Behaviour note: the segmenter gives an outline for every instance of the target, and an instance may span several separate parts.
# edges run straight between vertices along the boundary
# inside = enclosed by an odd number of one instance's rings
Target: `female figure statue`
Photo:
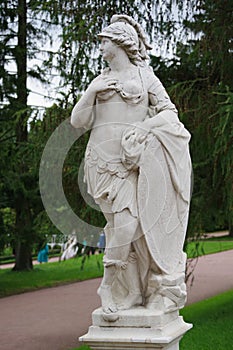
[[[124,15],[114,15],[109,26],[100,33],[101,44],[100,48],[103,58],[110,65],[90,85],[72,111],[71,123],[74,127],[92,129],[85,157],[85,179],[88,187],[88,191],[99,205],[107,221],[105,229],[106,243],[104,258],[104,276],[98,291],[101,299],[103,311],[111,314],[120,309],[129,309],[139,305],[167,312],[183,307],[186,297],[184,278],[185,262],[186,257],[182,250],[187,224],[190,196],[191,163],[188,146],[190,135],[178,118],[176,107],[171,101],[163,86],[146,62],[148,58],[147,50],[151,48],[147,41],[142,29],[131,17]]]

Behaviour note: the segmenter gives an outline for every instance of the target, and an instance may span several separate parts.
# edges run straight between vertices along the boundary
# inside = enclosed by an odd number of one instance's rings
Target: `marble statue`
[[[189,152],[190,134],[179,120],[177,109],[170,99],[165,89],[148,64],[148,52],[151,48],[141,27],[135,20],[126,15],[113,15],[110,24],[98,35],[101,41],[100,48],[103,58],[108,64],[101,74],[93,80],[71,113],[71,124],[76,128],[92,129],[85,156],[85,179],[89,192],[101,209],[107,221],[105,229],[106,247],[103,260],[104,266],[104,276],[98,291],[101,301],[103,314],[115,315],[121,310],[130,310],[138,307],[150,310],[158,310],[165,314],[182,308],[186,302],[185,270],[186,257],[183,248],[187,225],[190,199],[191,163]]]

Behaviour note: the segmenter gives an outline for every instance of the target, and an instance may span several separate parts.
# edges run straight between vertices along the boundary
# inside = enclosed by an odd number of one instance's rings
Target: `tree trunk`
[[[15,226],[16,230],[16,256],[15,254],[16,260],[15,265],[13,269],[15,271],[30,270],[33,268],[32,259],[32,243],[31,245],[32,237],[32,230],[30,208],[29,208],[27,199],[21,195],[16,202],[16,222]]]
[[[233,238],[233,225],[231,224],[229,224],[229,236]]]
[[[17,82],[17,105],[18,119],[16,122],[16,138],[17,148],[20,153],[23,147],[24,147],[28,140],[27,121],[28,116],[27,109],[27,40],[26,42],[27,34],[27,9],[26,0],[18,0],[18,43],[16,49],[16,57],[17,73],[18,77]],[[15,228],[16,232],[16,262],[13,270],[18,271],[32,269],[31,244],[31,218],[29,200],[23,181],[24,175],[29,171],[25,154],[22,159],[18,158],[17,170],[19,179],[22,183],[22,191],[17,191],[15,199],[16,220],[16,224]]]
[[[32,270],[33,267],[31,253],[31,249],[30,245],[28,246],[25,244],[21,244],[23,243],[19,241],[17,246],[16,249],[16,262],[14,268],[13,266],[13,271],[19,271]]]

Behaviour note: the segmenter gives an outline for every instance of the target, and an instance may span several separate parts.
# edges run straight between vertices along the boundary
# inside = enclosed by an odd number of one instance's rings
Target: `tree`
[[[194,17],[195,24],[188,23],[187,25],[193,30],[200,33],[200,39],[193,42],[191,47],[193,58],[201,69],[197,69],[198,75],[198,80],[203,79],[198,91],[199,101],[200,117],[202,120],[204,135],[198,134],[204,140],[202,165],[205,158],[209,164],[208,169],[205,165],[208,180],[203,189],[203,197],[207,199],[204,205],[208,207],[207,215],[212,214],[210,218],[217,227],[224,228],[231,228],[233,223],[232,206],[232,189],[233,177],[231,169],[233,159],[231,149],[232,143],[233,129],[231,121],[233,113],[232,96],[233,67],[232,52],[232,36],[233,4],[230,0],[212,2],[207,0],[200,3],[200,13]],[[201,173],[204,169],[203,165],[199,166]]]
[[[0,94],[2,104],[0,112],[1,130],[0,140],[3,144],[2,155],[2,160],[3,166],[1,170],[2,183],[1,190],[2,197],[5,201],[0,205],[3,207],[10,207],[14,209],[16,214],[15,227],[16,259],[15,270],[28,270],[32,268],[31,250],[35,237],[33,227],[33,220],[35,213],[35,199],[39,201],[39,192],[37,183],[38,177],[38,168],[35,167],[32,161],[35,150],[31,146],[28,134],[29,126],[28,121],[31,116],[32,111],[28,104],[28,97],[27,80],[29,76],[38,78],[43,81],[44,77],[40,70],[29,69],[27,61],[35,56],[36,50],[34,43],[35,40],[42,40],[47,33],[44,27],[38,28],[39,24],[35,23],[34,19],[28,19],[31,13],[37,13],[39,5],[47,3],[47,1],[42,2],[22,0],[14,1],[10,1],[2,2],[0,6],[2,37],[1,47],[2,51],[0,76],[2,83]]]
[[[10,185],[6,190],[7,194],[12,196],[10,205],[15,209],[16,214],[15,231],[18,237],[16,251],[16,269],[30,269],[32,265],[30,254],[30,248],[26,240],[22,240],[22,236],[24,235],[26,230],[30,230],[31,224],[30,211],[27,198],[24,191],[24,185],[23,177],[27,170],[27,165],[23,156],[19,161],[19,155],[23,155],[22,150],[27,142],[28,133],[27,128],[28,109],[27,108],[27,94],[28,94],[26,82],[27,76],[27,47],[26,36],[27,32],[26,15],[26,0],[19,0],[17,3],[12,1],[12,6],[8,7],[6,3],[1,5],[1,23],[4,30],[4,42],[3,51],[6,55],[2,57],[3,65],[3,71],[1,75],[3,82],[1,93],[2,100],[4,104],[1,110],[2,134],[3,142],[7,135],[8,143],[4,145],[6,153],[5,156],[16,155],[12,157],[11,162],[12,167],[11,171],[7,165],[5,169],[9,170],[8,174],[2,172],[5,178],[10,175],[11,181]],[[17,76],[6,71],[5,64],[13,58],[16,65]],[[18,17],[18,23],[17,27],[10,25],[16,18],[16,12]]]

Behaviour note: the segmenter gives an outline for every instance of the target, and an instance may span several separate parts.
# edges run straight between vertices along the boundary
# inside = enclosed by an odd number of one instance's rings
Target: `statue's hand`
[[[118,82],[118,80],[117,79],[100,76],[99,76],[93,80],[88,89],[90,91],[95,94],[106,91],[115,89]]]
[[[145,122],[137,122],[134,127],[128,131],[125,135],[125,139],[128,140],[130,140],[136,147],[137,143],[139,147],[146,139],[150,131],[144,123]]]

